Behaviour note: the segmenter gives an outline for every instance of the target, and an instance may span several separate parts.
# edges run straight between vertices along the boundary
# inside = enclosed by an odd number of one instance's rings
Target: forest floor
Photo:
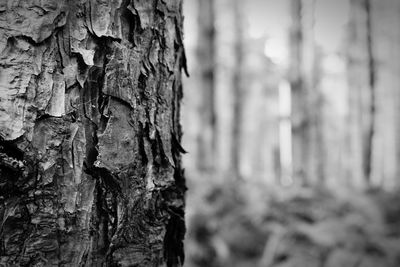
[[[215,184],[204,179],[189,185],[188,204],[187,218],[188,222],[188,232],[186,238],[186,267],[193,267],[319,267],[400,267],[400,193],[385,193],[377,190],[366,193],[344,192],[337,194],[322,189],[300,188],[274,188],[263,185],[246,183],[229,184],[225,183]]]

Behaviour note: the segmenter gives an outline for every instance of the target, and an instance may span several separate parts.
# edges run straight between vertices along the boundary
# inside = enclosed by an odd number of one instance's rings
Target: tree
[[[368,80],[369,93],[370,97],[369,114],[369,118],[366,135],[364,140],[363,163],[363,173],[367,184],[371,184],[371,175],[372,157],[373,139],[375,128],[374,123],[375,125],[375,85],[376,81],[375,74],[375,61],[373,49],[372,28],[371,0],[364,0],[364,5],[366,16],[366,20],[367,58]]]
[[[197,47],[197,59],[200,75],[200,88],[201,92],[200,119],[202,127],[202,131],[199,133],[198,142],[198,156],[196,160],[198,165],[198,170],[213,170],[216,166],[215,162],[217,130],[216,122],[215,83],[215,68],[216,64],[215,49],[215,23],[214,0],[203,0],[198,2],[198,23],[199,29]]]
[[[289,68],[289,79],[291,87],[292,111],[292,142],[293,164],[293,173],[294,179],[297,183],[308,184],[323,184],[325,179],[324,160],[325,160],[322,110],[323,101],[321,93],[318,87],[320,76],[320,53],[314,39],[314,18],[315,0],[292,0],[291,7],[292,24],[290,32],[290,56],[291,60]]]
[[[348,82],[350,86],[349,97],[349,124],[351,128],[349,132],[350,140],[349,144],[351,166],[349,178],[353,180],[353,182],[359,186],[364,185],[368,178],[365,176],[368,169],[366,160],[370,160],[370,153],[365,153],[366,144],[371,145],[371,138],[367,138],[369,132],[370,134],[372,129],[370,123],[372,120],[371,116],[372,98],[370,94],[373,90],[368,90],[368,78],[370,74],[368,70],[368,55],[367,48],[371,39],[367,37],[370,33],[368,33],[367,26],[369,22],[361,1],[354,0],[350,2],[351,19],[349,26],[348,69]]]
[[[240,181],[241,177],[241,151],[240,149],[242,144],[241,139],[241,130],[243,118],[243,105],[242,107],[243,97],[242,79],[243,71],[242,67],[243,61],[243,53],[244,55],[243,46],[243,28],[242,23],[241,5],[239,0],[234,0],[233,5],[234,27],[235,31],[233,43],[234,48],[233,49],[235,57],[235,65],[233,71],[233,112],[232,133],[231,156],[231,165],[230,167],[233,175],[235,175]]]
[[[302,15],[303,7],[303,0],[293,0],[291,3],[291,9],[292,25],[290,31],[290,57],[291,59],[289,73],[289,78],[291,86],[292,104],[292,142],[293,164],[293,173],[295,180],[305,182],[308,177],[308,170],[310,154],[309,147],[310,140],[309,129],[308,90],[305,84],[305,79],[303,71],[304,61],[304,40],[303,19]]]
[[[400,68],[399,62],[393,59],[399,57],[399,33],[392,25],[400,24],[398,13],[400,2],[395,0],[372,1],[368,0],[351,0],[350,5],[351,17],[349,26],[348,55],[348,81],[350,86],[349,99],[349,119],[351,127],[349,133],[350,153],[350,177],[355,178],[357,183],[362,186],[384,186],[389,190],[398,184],[398,175],[400,171],[398,167],[399,155],[399,109],[400,105],[398,87],[400,80],[397,74]]]
[[[355,0],[350,2],[351,4],[352,19],[350,23],[348,66],[349,72],[349,83],[351,86],[349,104],[350,102],[350,109],[349,118],[352,126],[352,130],[350,135],[351,141],[351,151],[353,163],[352,174],[353,178],[360,186],[370,185],[371,181],[372,164],[374,147],[373,140],[375,129],[375,104],[376,106],[375,93],[376,74],[375,71],[375,56],[373,50],[373,41],[371,3],[369,0],[363,0],[361,1]]]
[[[182,39],[182,14],[181,1],[141,1],[137,0],[127,1],[57,1],[45,0],[36,5],[29,2],[1,2],[0,9],[1,92],[0,125],[0,211],[1,217],[0,240],[0,266],[161,266],[181,266],[183,261],[184,211],[185,183],[181,166],[180,125],[181,69],[186,67]]]

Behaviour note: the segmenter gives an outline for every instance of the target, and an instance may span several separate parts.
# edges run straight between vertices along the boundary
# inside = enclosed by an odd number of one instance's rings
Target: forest
[[[185,42],[190,78],[184,78],[183,121],[183,147],[189,151],[183,158],[188,186],[187,211],[186,266],[295,267],[378,267],[400,266],[400,200],[399,195],[400,175],[400,60],[400,2],[396,0],[294,0],[276,1],[184,0]]]
[[[40,0],[0,0],[0,266],[63,266],[129,267],[399,267],[400,261],[400,0]]]

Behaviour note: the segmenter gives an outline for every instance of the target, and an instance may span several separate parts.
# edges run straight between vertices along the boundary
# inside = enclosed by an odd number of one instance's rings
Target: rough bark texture
[[[182,21],[181,0],[134,0],[12,1],[0,2],[0,136],[0,213],[1,217],[0,240],[0,266],[181,266],[183,261],[184,211],[185,184],[180,163],[180,146],[179,103],[182,96],[180,69],[186,65],[182,41]]]

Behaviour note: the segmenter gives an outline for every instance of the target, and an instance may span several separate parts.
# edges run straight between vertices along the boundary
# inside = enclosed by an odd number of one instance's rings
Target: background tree
[[[371,0],[368,8],[370,13],[369,18],[370,22],[369,33],[371,39],[368,50],[369,55],[368,59],[369,77],[368,81],[371,94],[374,92],[373,99],[374,104],[370,107],[370,111],[373,115],[373,129],[371,141],[372,145],[370,159],[370,184],[374,187],[383,187],[387,189],[394,189],[398,184],[398,179],[400,171],[399,165],[400,145],[399,147],[400,134],[399,127],[400,93],[398,89],[400,84],[400,78],[398,74],[400,67],[400,62],[394,59],[400,58],[400,34],[394,25],[400,25],[399,11],[400,7],[400,2],[395,0],[373,1]],[[363,9],[367,12],[365,4]]]
[[[198,137],[198,152],[197,163],[199,170],[213,170],[216,165],[216,156],[215,158],[217,143],[216,139],[217,137],[216,108],[215,76],[216,58],[215,35],[215,23],[214,0],[205,0],[201,1],[198,1],[198,26],[197,61],[200,77],[199,84],[201,92],[201,101],[199,114],[201,117],[201,130]]]
[[[365,186],[383,186],[390,188],[395,185],[398,175],[399,141],[398,123],[400,102],[397,88],[400,81],[397,73],[400,68],[399,63],[392,59],[400,56],[398,50],[400,35],[392,25],[397,25],[400,21],[397,15],[400,2],[391,0],[379,1],[359,0],[351,0],[350,5],[350,16],[348,48],[348,82],[350,87],[349,94],[349,112],[350,126],[349,130],[351,154],[350,160],[352,168],[348,178],[358,184]]]
[[[353,90],[350,90],[350,116],[353,138],[352,142],[353,153],[356,153],[353,166],[354,168],[353,179],[364,180],[361,184],[370,184],[371,172],[374,127],[375,99],[375,60],[373,50],[373,46],[371,2],[367,0],[361,1],[351,1],[351,10],[354,15],[354,17],[350,24],[349,69],[349,83],[353,86]]]
[[[323,116],[322,112],[323,108],[323,99],[318,85],[320,77],[320,53],[315,41],[314,33],[315,17],[314,19],[315,5],[315,0],[295,0],[291,2],[291,13],[292,21],[290,33],[290,55],[289,78],[291,88],[292,110],[291,114],[292,124],[292,130],[293,176],[296,183],[310,184],[323,183],[324,179],[324,151]]]
[[[231,156],[231,171],[233,175],[240,179],[241,177],[241,144],[242,132],[241,128],[243,124],[243,114],[244,90],[242,81],[243,71],[243,56],[244,52],[243,41],[243,33],[244,35],[243,26],[241,4],[240,0],[234,0],[232,5],[233,11],[233,21],[235,30],[233,40],[233,49],[235,57],[233,72],[233,85],[232,89],[233,107],[232,133]]]
[[[370,93],[365,1],[336,0],[301,0],[295,21],[291,15],[292,0],[257,0],[239,1],[241,14],[240,29],[234,19],[233,0],[217,0],[216,5],[216,50],[215,87],[217,95],[216,114],[218,118],[218,168],[223,171],[211,173],[188,169],[192,191],[188,200],[189,223],[187,245],[188,266],[346,266],[398,266],[399,251],[398,226],[398,195],[392,173],[397,169],[398,129],[398,61],[400,33],[394,25],[400,25],[398,0],[371,0],[371,45],[375,68],[375,112],[371,162],[371,182],[382,184],[393,193],[378,188],[366,191],[363,164],[353,164],[357,158],[363,159],[364,144],[362,138],[368,136],[368,118],[371,110],[367,97]],[[296,166],[305,171],[293,181],[290,169],[292,164],[290,112],[290,93],[288,67],[297,72],[302,85],[301,92],[294,92],[299,110],[293,110],[295,119],[303,119],[307,143],[297,142]],[[244,37],[241,42],[243,54],[240,73],[241,97],[237,98],[234,80],[237,54],[234,50],[238,28]],[[194,86],[187,86],[185,112],[194,107],[187,101],[200,99],[202,85],[196,80],[187,80]],[[193,139],[203,130],[200,120],[187,120],[184,129],[197,125],[191,140],[186,139],[185,146],[191,154],[199,146]],[[187,25],[198,26],[196,9],[199,1],[193,0],[185,16]],[[344,140],[353,126],[346,118],[357,108],[354,127],[362,127],[353,140]],[[358,32],[351,34],[351,48],[345,46],[349,22],[355,22]],[[359,169],[362,182],[353,187],[348,186],[359,177],[345,174],[353,167]],[[296,39],[288,40],[291,21],[295,30],[301,32],[301,43]],[[234,98],[239,99],[241,118],[234,115]],[[355,157],[348,150],[354,140],[360,149]],[[241,180],[238,187],[231,172],[240,169]],[[234,148],[240,153],[239,164],[233,165]],[[232,141],[234,127],[239,130],[239,141]],[[361,84],[360,88],[346,79],[348,75]],[[356,60],[346,65],[346,52]],[[194,29],[186,34],[186,40],[197,35]],[[271,168],[274,152],[277,169]],[[301,60],[291,57],[291,51],[295,51]],[[192,46],[197,47],[197,39],[193,38]],[[192,67],[191,75],[198,69]],[[281,173],[278,166],[284,166]],[[391,187],[385,185],[390,181]]]
[[[181,1],[79,1],[55,1],[45,0],[40,5],[29,2],[1,2],[0,7],[0,43],[1,101],[0,116],[0,197],[1,230],[0,265],[9,266],[146,266],[181,266],[183,262],[184,210],[185,183],[179,154],[183,151],[179,144],[181,133],[179,118],[182,94],[181,69],[186,66],[182,42],[182,12]]]
[[[292,23],[290,33],[290,60],[289,78],[291,86],[292,112],[291,118],[292,120],[292,142],[293,164],[293,171],[294,179],[299,182],[305,183],[308,178],[309,174],[308,170],[310,155],[309,112],[309,94],[305,80],[303,67],[304,65],[304,47],[303,14],[304,6],[302,0],[293,0],[291,3],[291,11]]]

